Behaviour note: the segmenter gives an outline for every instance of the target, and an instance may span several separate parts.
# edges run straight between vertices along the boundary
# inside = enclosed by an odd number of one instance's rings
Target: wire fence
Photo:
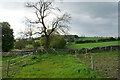
[[[98,47],[94,47],[90,49],[86,48],[78,49],[47,49],[37,50],[37,53],[47,53],[54,54],[52,53],[61,54],[69,54],[82,53],[86,53],[98,51],[109,51],[116,50],[120,50],[120,45],[114,45],[116,46],[112,46]]]
[[[33,56],[33,52],[29,52],[29,54],[25,55],[24,55],[20,57],[15,58],[6,60],[5,61],[1,61],[2,64],[3,62],[2,67],[2,75],[5,76],[5,74],[8,78],[9,76],[10,74],[10,76],[15,74],[16,70],[20,71],[18,70],[22,69],[23,65],[25,65],[30,62],[31,59],[29,58],[32,54]]]

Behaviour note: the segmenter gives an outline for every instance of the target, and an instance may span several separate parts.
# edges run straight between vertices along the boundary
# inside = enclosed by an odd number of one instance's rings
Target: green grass
[[[23,50],[15,49],[14,49],[9,50],[13,52],[17,51],[21,51]]]
[[[6,55],[6,54],[2,55],[2,60],[3,62],[2,62],[2,76],[3,78],[7,78],[7,76],[6,76],[6,69],[7,69],[7,60],[10,60],[10,64],[17,63],[15,65],[10,65],[10,67],[9,67],[9,77],[13,77],[16,73],[19,73],[19,71],[21,71],[23,65],[24,66],[25,65],[25,61],[23,61],[19,63],[20,60],[25,59],[25,57],[21,56],[21,55],[17,56],[16,55]],[[27,61],[28,63],[30,62],[30,63],[33,63],[29,59],[31,59],[31,56],[27,56]],[[15,59],[15,60],[11,60],[11,59]],[[16,60],[15,58],[17,58]]]
[[[96,40],[105,38],[107,37],[85,37],[81,38],[81,37],[77,39],[79,40]]]
[[[110,78],[118,78],[118,72],[117,71],[119,60],[118,58],[119,52],[118,50],[113,50],[115,51],[104,51],[92,53],[86,54],[78,54],[77,57],[79,60],[80,61],[84,64],[89,66],[90,68],[91,66],[91,57],[93,54],[94,64],[94,68],[95,72],[99,73],[99,76],[100,74],[103,78],[107,78],[105,77]]]
[[[36,42],[40,42],[40,40],[33,40]]]
[[[27,45],[26,46],[27,49],[33,48],[33,45],[31,44]]]
[[[21,68],[22,69],[18,72],[17,70],[16,74],[15,74],[12,76],[9,77],[20,78],[100,78],[100,76],[89,67],[84,65],[79,61],[72,55],[70,54],[67,55],[63,54],[65,55],[61,54],[45,54],[41,56],[39,55],[35,55],[31,56],[31,62],[27,63],[29,64]],[[77,71],[80,70],[80,72]],[[33,65],[32,63],[33,61]]]
[[[73,49],[77,49],[88,48],[89,49],[95,47],[101,47],[114,45],[118,45],[118,42],[120,42],[120,41],[109,41],[111,42],[103,42],[91,43],[78,44],[73,43],[70,45],[68,45],[68,48]]]

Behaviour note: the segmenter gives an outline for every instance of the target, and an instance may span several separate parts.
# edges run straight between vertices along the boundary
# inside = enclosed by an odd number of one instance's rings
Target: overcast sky
[[[70,13],[72,18],[70,22],[71,22],[70,27],[71,27],[69,32],[72,34],[79,35],[79,36],[83,35],[88,36],[103,36],[105,37],[110,36],[114,36],[114,37],[118,36],[118,3],[114,1],[116,0],[110,0],[114,2],[110,2],[102,2],[91,2],[86,0],[86,2],[63,2],[57,3],[57,6],[61,8],[60,9],[66,12]],[[1,1],[0,4],[0,22],[6,21],[4,22],[9,22],[14,31],[15,38],[18,37],[18,32],[24,29],[25,26],[23,22],[24,22],[25,17],[32,16],[29,14],[31,14],[29,10],[25,8],[25,2],[13,1],[10,2],[6,1]]]

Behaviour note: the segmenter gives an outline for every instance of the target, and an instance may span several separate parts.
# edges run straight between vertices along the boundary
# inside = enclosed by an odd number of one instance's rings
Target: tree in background
[[[66,44],[66,41],[63,36],[60,35],[59,32],[55,31],[50,35],[49,42],[49,48],[60,49],[64,48]],[[45,40],[46,42],[45,38],[46,39],[44,35],[43,35],[40,40],[40,45],[44,47],[45,47],[46,43]],[[50,31],[52,30],[48,30],[48,34]]]
[[[21,50],[25,48],[28,43],[26,39],[21,39],[15,42],[15,47],[16,49],[20,49]]]
[[[2,25],[0,23],[0,52],[2,52]]]
[[[21,36],[21,38],[27,38],[32,39],[33,37],[34,32],[34,28],[30,25],[24,28],[26,29],[24,31],[20,31],[19,33]]]
[[[13,29],[10,28],[10,24],[7,22],[2,22],[1,24],[0,22],[2,29],[2,51],[7,52],[11,49],[13,49],[14,45],[14,38],[13,33]]]
[[[35,42],[34,40],[33,45],[35,51],[36,49],[37,51],[38,47],[40,47],[40,42]]]
[[[69,14],[62,11],[58,8],[53,6],[53,4],[54,0],[41,0],[38,2],[34,3],[30,2],[26,4],[26,7],[32,9],[36,16],[35,19],[31,18],[33,19],[28,19],[26,20],[28,23],[35,24],[37,28],[37,31],[34,33],[38,34],[36,33],[44,35],[45,41],[45,48],[48,48],[49,47],[50,35],[56,30],[60,33],[66,33],[64,32],[68,31],[69,27],[68,25],[70,18],[71,18]],[[50,32],[48,31],[49,29],[50,31]]]

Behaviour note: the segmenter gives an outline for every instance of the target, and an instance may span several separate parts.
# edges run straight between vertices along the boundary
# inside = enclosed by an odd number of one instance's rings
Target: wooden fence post
[[[106,51],[106,46],[105,49]]]
[[[112,45],[110,50],[112,51]]]
[[[99,47],[99,50],[101,50],[101,47]]]
[[[77,57],[77,53],[75,49],[75,57]]]
[[[27,64],[27,57],[25,55],[25,64]]]
[[[9,66],[10,60],[8,60],[7,69],[6,75],[8,76],[9,70]]]
[[[86,55],[88,51],[87,50],[86,48]]]
[[[94,63],[93,56],[91,56],[91,61],[92,69],[94,72]]]

